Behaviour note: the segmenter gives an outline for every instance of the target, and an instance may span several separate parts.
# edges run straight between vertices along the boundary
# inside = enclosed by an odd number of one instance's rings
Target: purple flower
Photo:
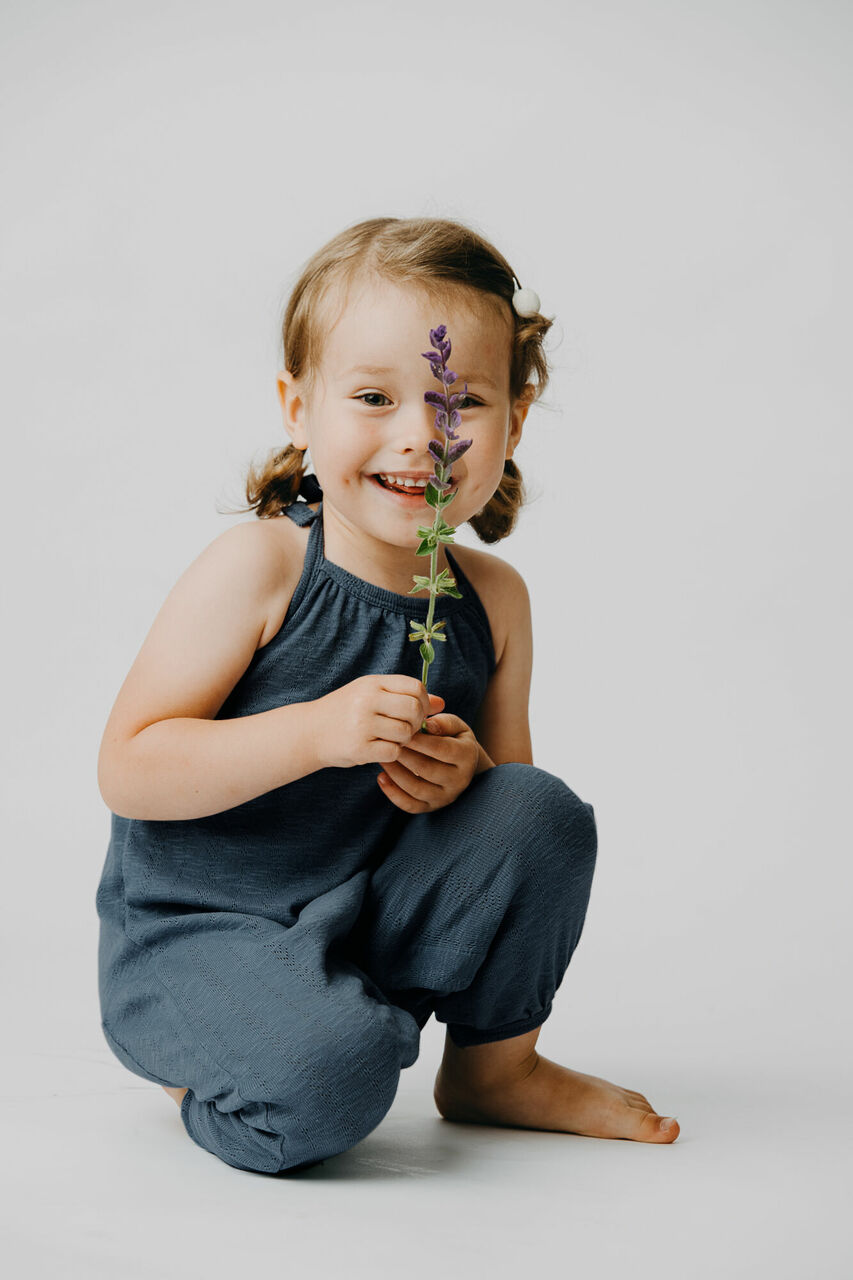
[[[459,440],[455,431],[462,425],[458,407],[467,396],[467,382],[464,392],[450,394],[448,389],[458,376],[446,366],[451,350],[451,341],[446,339],[447,327],[442,324],[430,330],[430,341],[434,349],[420,354],[429,361],[433,375],[443,384],[443,394],[431,390],[424,394],[425,402],[436,407],[435,425],[440,434],[428,444],[429,451],[435,462],[435,469],[426,486],[425,501],[437,510],[432,528],[420,526],[417,531],[421,539],[416,555],[430,555],[430,575],[414,575],[415,585],[409,594],[428,589],[431,594],[426,624],[410,619],[413,630],[409,635],[410,640],[420,642],[420,652],[423,659],[422,681],[426,688],[428,668],[434,658],[433,642],[447,640],[441,630],[445,625],[445,619],[433,624],[435,600],[438,595],[446,594],[462,598],[454,579],[446,569],[436,573],[439,542],[452,543],[456,529],[444,520],[442,511],[456,496],[455,490],[450,492],[452,463],[472,445],[472,440]],[[427,732],[425,720],[420,729]]]
[[[451,350],[451,341],[445,338],[448,327],[441,325],[430,331],[430,340],[435,349],[421,354],[429,361],[433,375],[443,384],[444,394],[433,391],[424,393],[424,401],[436,407],[435,425],[446,438],[431,442],[430,451],[436,459],[435,473],[430,482],[437,489],[444,490],[449,487],[452,463],[471,445],[472,440],[460,441],[449,450],[445,441],[457,441],[456,431],[461,425],[461,416],[457,408],[467,396],[467,382],[463,393],[449,394],[447,389],[457,378],[456,372],[446,367]],[[426,497],[430,505],[436,505],[429,495],[429,484]],[[440,455],[433,445],[441,450]]]

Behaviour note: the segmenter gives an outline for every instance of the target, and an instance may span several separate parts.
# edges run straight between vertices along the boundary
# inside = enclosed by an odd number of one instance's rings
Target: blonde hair
[[[414,284],[436,299],[447,284],[476,289],[486,303],[512,318],[513,330],[510,372],[510,396],[513,401],[523,395],[530,403],[540,398],[548,384],[548,367],[542,341],[554,321],[538,314],[531,317],[519,317],[511,305],[517,282],[509,263],[492,244],[466,225],[453,220],[421,217],[406,219],[385,217],[365,220],[340,232],[308,260],[289,297],[282,323],[283,367],[304,382],[309,393],[315,387],[327,324],[327,300],[339,285],[346,292],[351,282],[362,274],[373,273],[398,284]],[[316,477],[306,473],[304,451],[289,443],[284,449],[274,449],[260,466],[250,464],[246,477],[247,511],[254,510],[259,519],[277,516],[302,493],[311,502],[322,496]],[[511,533],[526,496],[520,471],[512,459],[506,459],[500,485],[487,504],[468,521],[483,542],[494,543]],[[533,383],[532,393],[523,389]]]

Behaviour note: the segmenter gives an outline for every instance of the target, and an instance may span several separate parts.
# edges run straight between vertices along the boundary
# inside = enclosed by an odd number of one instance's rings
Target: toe
[[[677,1120],[673,1117],[665,1117],[649,1111],[642,1118],[638,1127],[638,1132],[634,1135],[638,1140],[659,1143],[671,1143],[676,1139],[680,1131],[680,1127]]]

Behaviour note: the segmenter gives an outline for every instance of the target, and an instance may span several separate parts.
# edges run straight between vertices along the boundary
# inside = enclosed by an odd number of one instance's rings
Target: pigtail
[[[276,517],[288,506],[294,502],[306,486],[306,481],[316,479],[306,474],[304,452],[291,443],[283,449],[274,449],[260,465],[249,463],[245,481],[245,489],[248,506],[230,509],[226,514],[237,514],[253,510],[258,518],[265,519]]]
[[[526,499],[522,476],[517,466],[512,459],[506,459],[504,465],[504,473],[498,488],[486,505],[468,521],[482,542],[491,544],[501,540],[510,534],[515,526],[520,509]]]

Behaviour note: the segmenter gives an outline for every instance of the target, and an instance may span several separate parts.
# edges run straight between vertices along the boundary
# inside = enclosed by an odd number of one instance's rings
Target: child
[[[102,741],[97,778],[111,816],[111,838],[95,904],[100,918],[99,985],[104,1037],[123,1065],[173,1095],[195,1143],[238,1169],[274,1173],[308,1167],[354,1146],[380,1123],[394,1100],[401,1070],[417,1061],[420,1032],[432,1013],[448,1026],[433,1098],[444,1119],[666,1143],[677,1137],[643,1095],[549,1061],[534,1048],[583,928],[597,851],[595,812],[559,778],[534,766],[527,718],[533,646],[529,598],[520,574],[494,554],[439,542],[437,566],[452,575],[462,596],[436,596],[433,620],[447,619],[424,689],[419,645],[408,639],[411,619],[426,621],[430,596],[410,593],[414,575],[430,571],[415,530],[435,517],[421,491],[398,493],[402,479],[432,475],[435,410],[423,398],[436,384],[424,355],[431,329],[446,324],[459,391],[468,383],[459,433],[473,442],[451,467],[455,498],[443,513],[453,527],[469,522],[483,542],[494,543],[512,531],[524,492],[513,457],[529,407],[548,383],[542,340],[551,325],[492,244],[450,220],[376,218],[346,229],[309,260],[286,306],[278,390],[290,445],[248,476],[247,498],[259,519],[232,527],[207,546],[169,593],[116,699]]]

